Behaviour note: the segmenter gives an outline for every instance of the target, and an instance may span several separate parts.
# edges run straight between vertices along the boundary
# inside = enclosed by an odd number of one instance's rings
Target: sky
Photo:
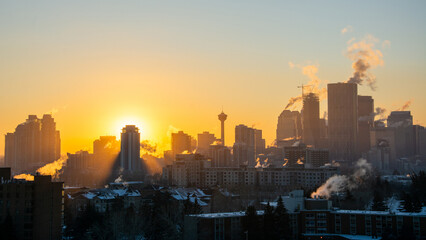
[[[169,131],[179,129],[193,136],[204,131],[209,131],[220,137],[220,123],[216,116],[223,110],[228,116],[226,123],[226,144],[234,143],[234,127],[240,123],[262,129],[267,144],[271,144],[275,137],[277,118],[290,98],[300,94],[299,85],[306,84],[311,80],[300,70],[304,66],[311,65],[317,68],[316,76],[320,79],[322,88],[328,83],[346,81],[352,74],[352,60],[347,57],[347,48],[351,43],[365,39],[374,39],[375,48],[382,54],[383,64],[369,70],[376,76],[377,88],[374,92],[367,86],[359,86],[359,94],[373,96],[376,106],[384,107],[389,111],[397,109],[410,100],[414,123],[426,125],[426,111],[423,106],[426,101],[426,26],[425,1],[209,1],[88,1],[84,0],[64,1],[0,1],[0,134],[11,132],[31,114],[41,115],[52,112],[62,139],[62,153],[92,149],[92,141],[103,135],[118,135],[124,124],[135,124],[140,128],[141,138],[156,142],[164,148],[169,148]],[[4,154],[4,135],[0,140],[0,155]],[[321,112],[326,111],[327,103],[325,99],[321,103]]]

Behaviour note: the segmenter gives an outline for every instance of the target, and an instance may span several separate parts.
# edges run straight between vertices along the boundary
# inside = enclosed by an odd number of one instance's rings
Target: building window
[[[372,233],[371,234],[372,230],[371,221],[371,216],[367,215],[365,217],[365,234],[367,235],[371,235]]]

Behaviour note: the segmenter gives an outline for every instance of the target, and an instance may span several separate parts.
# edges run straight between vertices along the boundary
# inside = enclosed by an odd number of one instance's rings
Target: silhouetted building
[[[386,151],[389,156],[389,160],[385,161],[389,163],[381,166],[387,166],[392,167],[396,166],[396,142],[395,135],[396,137],[395,129],[382,126],[383,127],[374,127],[370,132],[370,136],[371,150],[368,155],[370,158],[369,160],[378,162],[377,154],[373,152],[380,148],[380,144],[386,143],[386,147],[387,149]]]
[[[139,129],[134,125],[127,125],[122,129],[121,138],[121,143],[120,162],[120,166],[123,170],[132,172],[135,171],[142,171],[142,165],[140,155],[140,136]]]
[[[208,155],[211,159],[211,166],[214,167],[226,167],[237,166],[239,165],[233,163],[232,158],[231,151],[226,146],[219,144],[211,144],[209,148],[209,153]]]
[[[265,141],[262,137],[262,131],[260,130],[251,128],[241,124],[235,127],[235,142],[233,147],[233,151],[234,161],[236,164],[241,165],[255,166],[256,164],[255,158],[257,153],[263,153],[265,148]]]
[[[66,167],[67,169],[71,169],[77,171],[82,171],[86,170],[90,168],[94,168],[95,167],[94,156],[95,155],[91,154],[87,151],[79,151],[74,154],[68,153],[67,154],[68,158]]]
[[[410,111],[392,111],[390,115],[388,116],[387,121],[387,126],[390,127],[405,127],[412,126],[413,124],[413,118]]]
[[[357,84],[349,83],[336,83],[332,84],[328,84],[328,133],[330,154],[332,158],[341,161],[352,161],[356,159],[358,126],[358,105]]]
[[[120,151],[120,143],[116,138],[116,136],[100,136],[100,138],[94,141],[93,144],[93,153],[96,157],[97,159],[101,160],[105,158],[110,158],[110,156],[117,156]]]
[[[298,166],[303,167],[303,164],[305,164],[306,153],[306,149],[307,149],[306,145],[302,143],[298,143],[293,146],[284,147],[284,156],[286,163],[286,167],[296,167]]]
[[[202,186],[205,180],[205,174],[202,173],[204,168],[211,166],[211,161],[206,158],[206,157],[199,154],[194,154],[177,154],[176,159],[172,164],[167,166],[163,168],[163,178],[167,180],[169,185],[180,186]]]
[[[278,118],[277,128],[276,133],[276,138],[277,142],[284,139],[293,138],[298,138],[302,136],[302,126],[300,113],[297,111],[284,110],[280,115]]]
[[[197,151],[202,153],[205,154],[208,152],[210,145],[214,143],[216,140],[215,135],[208,132],[204,132],[200,134],[198,134],[198,144]]]
[[[360,96],[359,94],[358,99],[358,151],[361,153],[365,153],[369,151],[371,146],[370,139],[370,131],[374,124],[374,99],[370,96]]]
[[[309,93],[303,97],[302,123],[303,125],[303,142],[308,145],[315,145],[317,148],[320,140],[320,109],[319,100],[317,95],[313,93]]]
[[[42,119],[38,119],[36,115],[29,115],[28,119],[23,123],[19,124],[16,128],[14,133],[7,133],[5,139],[5,165],[12,168],[13,172],[32,171],[46,164],[54,161],[60,158],[60,133],[56,129],[56,124],[50,114],[44,114]]]
[[[265,139],[262,138],[262,130],[256,129],[254,129],[255,145],[255,153],[256,155],[261,154],[263,154],[265,150]]]
[[[186,134],[182,131],[177,132],[179,133],[172,133],[171,141],[172,146],[172,150],[174,155],[179,154],[186,152],[192,152],[191,141],[191,136],[187,134]]]
[[[367,159],[376,169],[381,170],[391,170],[390,166],[391,162],[391,149],[388,142],[384,139],[382,139],[377,142],[376,146],[375,146],[369,150],[367,157]]]
[[[415,155],[416,149],[416,139],[415,128],[413,125],[413,118],[410,111],[392,111],[387,120],[387,124],[388,128],[394,129],[395,133],[395,150],[397,158],[404,157],[410,157]]]
[[[317,168],[325,165],[330,163],[329,154],[329,153],[328,149],[324,149],[308,148],[307,150],[306,148],[305,167],[306,168]]]
[[[11,178],[10,168],[1,168],[0,173],[0,223],[11,228],[5,229],[0,233],[2,238],[7,239],[8,234],[16,236],[16,239],[62,239],[61,233],[62,229],[63,207],[62,194],[63,186],[63,182],[51,182],[51,176],[35,176],[33,181],[20,180]]]
[[[227,117],[227,116],[222,110],[221,114],[218,115],[218,118],[221,122],[221,141],[224,146],[225,144],[225,131],[224,122],[226,121]]]

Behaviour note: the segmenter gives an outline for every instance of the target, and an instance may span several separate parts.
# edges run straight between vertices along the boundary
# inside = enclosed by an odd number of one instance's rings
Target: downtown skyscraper
[[[120,163],[120,167],[125,171],[131,172],[138,171],[142,171],[142,165],[140,155],[140,136],[139,129],[134,125],[127,125],[122,129],[121,138],[121,142]]]
[[[357,84],[353,83],[334,83],[328,85],[328,126],[329,148],[331,157],[337,161],[350,162],[356,159],[358,126],[358,103]]]
[[[313,145],[317,147],[319,143],[320,137],[320,108],[319,99],[317,95],[313,93],[307,93],[303,98],[302,122],[303,126],[303,136],[302,138],[304,143],[308,145]]]
[[[60,140],[60,132],[56,128],[56,124],[53,118],[50,114],[44,114],[40,120],[36,115],[29,115],[27,120],[25,122],[18,125],[13,133],[7,133],[5,137],[5,164],[7,167],[11,167],[13,172],[32,171],[46,164],[54,161],[60,158],[61,153]]]

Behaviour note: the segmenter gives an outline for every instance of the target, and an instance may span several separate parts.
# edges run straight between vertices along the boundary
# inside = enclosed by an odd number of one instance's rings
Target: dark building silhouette
[[[284,157],[286,161],[286,167],[296,167],[298,166],[303,167],[303,164],[305,164],[306,152],[307,148],[305,144],[301,143],[303,144],[296,144],[293,146],[284,147]]]
[[[110,158],[111,154],[113,156],[117,156],[120,151],[120,143],[116,138],[115,136],[100,136],[100,138],[94,141],[93,144],[93,153],[96,157],[97,159],[102,160],[105,158]]]
[[[27,120],[17,126],[14,133],[7,133],[5,139],[5,165],[12,168],[13,172],[32,171],[46,164],[54,161],[60,158],[60,133],[56,129],[56,124],[50,114],[45,114],[41,120],[35,115],[29,115]]]
[[[313,93],[309,93],[303,97],[302,124],[303,122],[303,142],[308,145],[312,145],[317,146],[319,145],[320,137],[320,108],[319,99],[317,95]]]
[[[203,154],[205,154],[208,152],[210,145],[214,143],[216,140],[215,135],[208,132],[204,132],[200,134],[198,134],[198,139],[197,144],[198,142],[197,148],[197,152],[199,152]]]
[[[191,140],[192,142],[191,136],[187,134],[182,131],[177,132],[179,133],[172,133],[171,140],[172,150],[174,155],[179,154],[186,152],[192,152],[192,147]]]
[[[227,116],[222,110],[221,114],[218,115],[218,118],[221,122],[221,139],[222,145],[225,145],[225,131],[224,122],[226,121],[227,117]]]
[[[360,96],[359,94],[358,99],[358,151],[361,153],[365,153],[369,151],[371,146],[370,139],[370,131],[374,125],[374,99],[370,96]]]
[[[231,151],[226,146],[219,144],[211,144],[209,148],[209,153],[208,155],[211,159],[211,167],[225,167],[238,166],[232,162],[232,158]]]
[[[251,128],[241,124],[235,127],[235,142],[233,148],[234,157],[234,161],[237,165],[241,165],[256,166],[256,154],[264,153],[265,149],[265,141],[262,137],[262,131],[257,129]]]
[[[388,116],[387,123],[387,127],[395,131],[395,150],[397,158],[414,156],[416,152],[416,128],[413,124],[413,118],[410,111],[394,111]]]
[[[280,115],[278,118],[277,128],[276,133],[276,138],[277,142],[284,139],[293,138],[297,138],[302,136],[302,126],[300,113],[297,111],[284,110]]]
[[[388,116],[387,121],[387,126],[390,127],[405,127],[412,126],[413,124],[413,118],[410,111],[392,111],[390,115]]]
[[[16,236],[16,239],[61,239],[62,223],[62,209],[63,205],[62,201],[63,197],[62,193],[63,187],[63,182],[51,182],[51,176],[35,176],[33,181],[11,179],[10,168],[0,168],[0,223],[11,226],[7,231],[1,232],[0,235],[3,237],[8,234]]]
[[[338,161],[349,162],[356,159],[358,126],[358,103],[357,84],[351,83],[335,83],[333,84],[328,84],[328,139],[331,158]]]
[[[142,171],[142,167],[140,155],[140,136],[139,129],[134,125],[127,125],[122,129],[121,138],[121,143],[120,162],[120,166],[123,170],[131,172],[138,171]]]

